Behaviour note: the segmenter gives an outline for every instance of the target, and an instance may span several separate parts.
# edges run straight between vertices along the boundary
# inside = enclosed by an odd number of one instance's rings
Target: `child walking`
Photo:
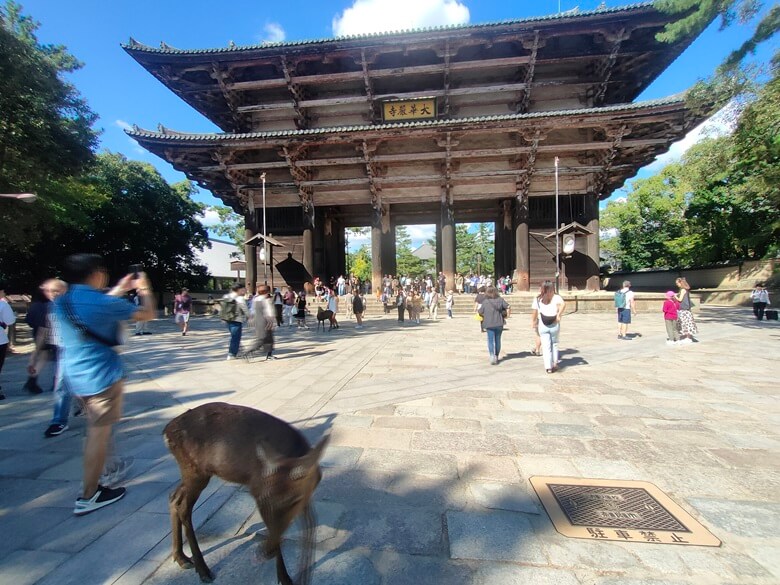
[[[667,335],[667,345],[675,345],[678,341],[678,327],[677,329],[678,311],[679,303],[676,298],[676,293],[673,291],[666,291],[666,300],[665,300],[662,307]]]

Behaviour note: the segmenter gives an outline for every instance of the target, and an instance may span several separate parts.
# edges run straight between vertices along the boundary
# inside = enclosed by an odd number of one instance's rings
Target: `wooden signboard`
[[[397,100],[387,101],[382,103],[382,114],[384,122],[402,121],[432,119],[436,119],[437,115],[436,98],[422,98],[424,99],[404,100]]]

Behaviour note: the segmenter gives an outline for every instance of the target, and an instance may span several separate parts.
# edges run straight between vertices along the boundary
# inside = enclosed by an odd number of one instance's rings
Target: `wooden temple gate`
[[[555,260],[543,235],[556,231],[554,212],[557,192],[561,225],[575,222],[584,228],[566,262],[567,288],[599,288],[599,203],[702,119],[689,111],[680,97],[631,103],[693,39],[663,45],[654,38],[670,18],[648,4],[483,25],[470,25],[332,39],[201,50],[178,50],[164,44],[158,49],[132,41],[123,48],[174,92],[221,127],[225,133],[201,134],[135,128],[128,134],[246,217],[247,240],[261,229],[259,212],[265,190],[268,233],[302,252],[301,260],[309,275],[331,276],[344,272],[344,226],[371,226],[373,282],[376,291],[382,274],[395,273],[395,226],[407,223],[435,223],[441,267],[452,287],[455,269],[455,222],[495,221],[495,274],[512,273],[522,291],[555,274]],[[257,278],[255,250],[247,250],[247,280],[250,287]],[[557,191],[554,160],[559,159]]]

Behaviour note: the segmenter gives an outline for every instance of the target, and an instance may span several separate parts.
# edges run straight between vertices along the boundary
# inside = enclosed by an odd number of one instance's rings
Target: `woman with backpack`
[[[495,287],[491,286],[485,290],[485,297],[478,310],[478,314],[483,318],[482,325],[487,333],[487,342],[490,358],[490,362],[493,366],[498,364],[501,347],[501,339],[506,318],[510,308],[507,302],[499,296],[498,291]]]
[[[532,314],[531,329],[537,329],[541,340],[543,360],[546,373],[551,374],[556,371],[559,359],[558,344],[561,318],[565,307],[565,303],[561,296],[555,293],[555,288],[552,281],[546,279],[541,286],[539,295],[534,300],[532,304]]]

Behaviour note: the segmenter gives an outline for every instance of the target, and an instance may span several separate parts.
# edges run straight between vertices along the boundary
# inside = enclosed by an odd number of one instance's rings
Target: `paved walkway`
[[[118,428],[118,451],[136,458],[126,497],[115,505],[79,519],[71,514],[79,484],[84,420],[72,419],[71,430],[54,439],[42,438],[50,416],[51,394],[32,397],[23,393],[25,357],[11,355],[2,378],[8,399],[0,404],[0,574],[4,583],[54,585],[83,584],[194,584],[198,576],[171,563],[167,497],[179,474],[159,435],[172,417],[198,404],[220,400],[264,409],[305,428],[312,440],[329,430],[333,437],[324,462],[324,478],[316,494],[319,525],[314,584],[547,584],[566,585],[777,584],[780,580],[780,449],[777,389],[778,324],[751,321],[749,309],[702,309],[700,343],[679,347],[665,346],[661,315],[640,315],[630,331],[642,333],[629,342],[618,341],[612,315],[569,314],[564,321],[562,371],[546,376],[540,359],[530,355],[529,315],[514,315],[503,338],[505,357],[498,366],[489,366],[484,338],[475,321],[465,318],[401,326],[373,309],[363,331],[349,323],[330,333],[280,331],[277,362],[226,362],[227,333],[215,318],[195,318],[191,335],[180,337],[169,322],[154,322],[155,335],[132,338],[124,356],[130,369],[125,418]],[[656,484],[723,541],[721,549],[565,539],[553,529],[527,481],[533,474],[645,480]],[[212,480],[195,513],[201,544],[218,583],[276,583],[273,562],[259,561],[256,552],[262,525],[251,499],[240,487]],[[294,568],[296,540],[294,531],[285,545]]]

